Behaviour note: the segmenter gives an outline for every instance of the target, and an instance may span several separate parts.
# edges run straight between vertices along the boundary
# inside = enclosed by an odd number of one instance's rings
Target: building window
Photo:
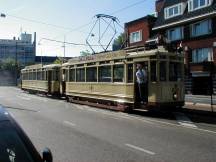
[[[142,31],[140,31],[142,30],[130,33],[130,43],[134,43],[142,41]]]
[[[165,19],[171,18],[177,16],[182,15],[184,11],[186,6],[185,3],[180,3],[166,8],[164,10]]]
[[[205,7],[210,6],[212,4],[213,0],[189,0],[188,3],[188,10],[189,12]]]
[[[213,61],[213,49],[211,48],[202,48],[198,49],[194,49],[192,52],[192,62],[194,63],[198,63],[206,61]]]
[[[169,29],[167,32],[167,36],[168,40],[173,41],[179,40],[183,39],[183,35],[184,31],[183,33],[183,27],[176,27],[178,28]]]
[[[203,35],[210,34],[212,31],[212,23],[211,19],[209,20],[207,20],[196,23],[191,25],[191,36],[194,37]]]

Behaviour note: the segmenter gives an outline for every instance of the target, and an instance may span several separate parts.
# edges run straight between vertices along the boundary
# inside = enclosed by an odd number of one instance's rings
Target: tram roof
[[[162,47],[158,47],[157,49],[145,50],[145,48],[143,47],[141,48],[128,49],[122,50],[109,52],[105,52],[92,55],[87,56],[77,57],[70,59],[67,63],[63,64],[64,67],[70,65],[84,63],[90,62],[105,61],[120,59],[128,58],[143,57],[149,57],[155,55],[161,54],[162,55],[176,55],[176,53],[169,52]]]
[[[57,68],[61,67],[61,64],[51,64],[43,66],[43,68],[52,69],[53,68]]]
[[[34,64],[36,65],[31,65],[27,66],[23,69],[22,70],[22,71],[26,70],[37,69],[42,68],[44,66],[41,64]]]
[[[44,65],[44,66],[41,64],[35,64],[37,65],[33,65],[27,66],[23,69],[20,71],[31,70],[40,69],[44,68],[49,69],[61,67],[61,65],[60,64],[56,64]]]

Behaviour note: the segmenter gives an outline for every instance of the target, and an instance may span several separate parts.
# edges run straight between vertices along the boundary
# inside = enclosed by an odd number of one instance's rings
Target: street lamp
[[[6,14],[2,13],[1,12],[0,17],[5,18],[6,16]]]

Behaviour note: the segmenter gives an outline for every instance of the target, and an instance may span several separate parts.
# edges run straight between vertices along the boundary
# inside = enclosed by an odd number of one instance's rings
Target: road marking
[[[186,127],[198,128],[197,127],[184,113],[175,112],[174,114],[176,118],[178,123],[183,126]]]
[[[125,144],[126,146],[134,149],[140,151],[144,152],[151,155],[155,155],[156,153],[142,148],[140,147],[135,146],[130,144]]]
[[[77,125],[69,121],[64,121],[63,123],[71,126],[74,127]]]

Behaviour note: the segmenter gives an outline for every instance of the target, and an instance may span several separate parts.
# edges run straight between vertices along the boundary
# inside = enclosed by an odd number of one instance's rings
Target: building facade
[[[149,15],[144,17],[125,23],[125,31],[127,40],[126,43],[126,47],[129,48],[141,46],[144,46],[146,42],[151,36],[152,32],[151,30],[153,27],[156,20],[156,17]]]
[[[34,35],[34,39],[32,42],[32,36],[31,34],[23,33],[19,36],[21,37],[17,39],[15,37],[12,39],[0,39],[0,62],[3,62],[7,60],[12,60],[16,61],[19,66],[23,67],[26,65],[27,65],[31,64],[35,62],[36,48],[36,32]]]
[[[213,83],[216,83],[215,73],[216,57],[216,0],[156,0],[156,9],[158,16],[156,23],[152,30],[159,35],[163,37],[167,44],[171,44],[177,48],[180,46],[182,46],[185,53],[185,82],[186,92],[189,93],[203,95],[207,95],[211,94],[212,90],[212,85],[215,93],[216,91],[216,84],[212,84],[212,79],[213,77]]]

